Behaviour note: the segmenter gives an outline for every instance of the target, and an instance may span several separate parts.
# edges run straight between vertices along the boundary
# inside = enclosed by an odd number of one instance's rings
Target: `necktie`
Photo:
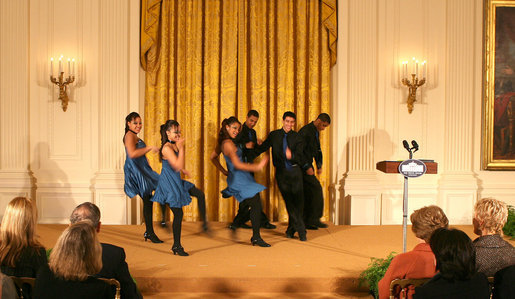
[[[288,146],[287,143],[287,133],[285,133],[283,139],[283,152],[285,156],[285,166],[287,170],[290,170],[292,167],[292,165],[286,157],[286,150]]]

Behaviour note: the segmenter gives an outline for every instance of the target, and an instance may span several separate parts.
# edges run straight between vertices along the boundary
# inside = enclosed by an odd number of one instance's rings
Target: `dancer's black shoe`
[[[159,239],[155,233],[149,233],[145,232],[144,235],[144,239],[146,243],[147,239],[148,239],[153,243],[163,243],[163,241]]]
[[[174,255],[178,254],[180,256],[188,256],[190,255],[186,252],[185,252],[183,247],[181,246],[173,246],[175,247],[171,247],[173,248],[171,249]]]
[[[327,228],[328,226],[328,225],[319,221],[313,225],[317,226],[319,228]]]
[[[256,245],[262,247],[271,247],[271,245],[267,243],[261,238],[260,237],[258,238],[251,238],[252,247]]]
[[[263,228],[268,229],[275,229],[276,227],[277,226],[269,222],[268,222],[260,226]]]

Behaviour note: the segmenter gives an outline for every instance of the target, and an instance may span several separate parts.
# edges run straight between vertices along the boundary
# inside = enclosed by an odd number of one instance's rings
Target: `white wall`
[[[140,84],[139,73],[139,1],[119,0],[21,0],[17,1],[1,1],[0,18],[0,35],[1,39],[0,58],[0,111],[1,117],[0,212],[14,195],[30,195],[37,203],[40,223],[65,223],[72,209],[78,204],[85,201],[93,201],[101,208],[103,223],[132,223],[137,217],[137,202],[126,198],[123,191],[123,171],[124,151],[122,141],[125,115],[130,111],[139,109]],[[61,103],[57,101],[58,89],[49,82],[49,58],[58,56],[75,57],[78,63],[76,81],[69,91],[71,101],[66,112],[62,110]]]
[[[443,207],[452,223],[470,223],[473,204],[479,197],[494,196],[515,206],[515,172],[481,171],[482,0],[388,0],[339,0],[338,62],[334,68],[332,144],[332,219],[338,224],[386,224],[401,223],[403,181],[400,175],[383,174],[374,169],[377,161],[404,159],[408,156],[401,143],[403,139],[416,139],[422,148],[414,157],[433,159],[439,163],[438,174],[409,180],[409,211],[431,203]],[[123,119],[129,111],[142,111],[142,76],[139,66],[139,1],[121,0],[19,0],[0,2],[0,215],[9,200],[18,195],[29,195],[37,201],[41,223],[64,223],[75,204],[90,200],[101,207],[104,223],[138,223],[140,201],[127,199],[123,192]],[[80,66],[77,80],[70,92],[72,101],[65,113],[57,101],[58,91],[48,82],[49,58],[60,55],[77,57]],[[397,72],[398,62],[412,56],[426,58],[430,66],[427,83],[420,92],[412,115],[406,109],[407,88],[400,86]]]
[[[338,208],[333,215],[335,223],[356,224],[402,224],[402,207],[403,179],[401,175],[384,174],[374,169],[377,161],[406,159],[408,154],[402,145],[402,140],[417,140],[421,148],[414,158],[434,159],[438,164],[438,174],[409,180],[409,211],[431,204],[442,206],[452,224],[471,224],[473,204],[480,197],[493,196],[515,206],[515,172],[481,171],[482,47],[482,29],[483,17],[481,0],[427,0],[340,0],[339,5],[338,61],[332,78],[335,86],[333,141],[336,145],[333,149],[334,205]],[[410,115],[406,106],[407,88],[400,85],[398,67],[400,62],[413,56],[427,60],[429,64],[428,81],[418,94],[414,110]]]

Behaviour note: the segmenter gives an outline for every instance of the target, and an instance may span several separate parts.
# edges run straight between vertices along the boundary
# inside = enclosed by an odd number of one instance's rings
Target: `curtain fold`
[[[231,221],[237,210],[237,202],[233,199],[223,199],[219,192],[226,187],[225,177],[217,171],[208,158],[214,149],[221,121],[225,118],[233,115],[244,121],[248,110],[255,109],[261,114],[256,129],[258,138],[264,139],[269,131],[282,127],[282,114],[289,109],[297,114],[297,129],[315,119],[320,112],[330,112],[330,69],[336,60],[336,0],[172,0],[142,0],[141,23],[141,63],[146,72],[145,90],[144,137],[147,144],[160,145],[159,126],[168,119],[176,119],[181,125],[181,130],[186,141],[186,167],[193,176],[186,178],[206,193],[208,219],[212,221]],[[256,174],[256,181],[268,187],[261,195],[265,211],[273,221],[287,221],[287,214],[274,178],[274,168],[269,164],[264,171]],[[321,134],[321,145],[325,158],[324,171],[320,179],[325,194],[324,219],[329,219],[329,200],[328,193],[330,168],[329,145],[329,131]],[[184,208],[186,220],[195,221],[199,219],[197,203],[194,198],[192,205]],[[159,172],[161,168],[157,155],[147,155],[153,168]],[[155,206],[154,217],[160,219],[160,210]]]

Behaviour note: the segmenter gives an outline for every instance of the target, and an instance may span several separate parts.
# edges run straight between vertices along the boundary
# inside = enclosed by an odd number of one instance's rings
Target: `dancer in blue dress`
[[[135,112],[131,112],[126,118],[125,134],[123,140],[125,146],[126,158],[124,168],[125,179],[124,190],[127,196],[132,198],[139,194],[143,201],[143,212],[146,229],[144,236],[145,242],[148,238],[154,243],[163,243],[155,234],[153,229],[152,210],[153,203],[150,199],[157,185],[159,175],[153,171],[149,164],[145,154],[151,151],[155,153],[158,152],[158,148],[154,146],[147,146],[142,140],[138,138],[137,134],[141,131],[142,123],[141,117]]]
[[[233,142],[234,138],[238,135],[241,124],[236,117],[232,116],[222,122],[218,138],[218,144],[211,156],[211,160],[216,167],[225,175],[227,175],[227,183],[228,187],[222,191],[223,197],[229,197],[234,196],[240,203],[245,201],[250,208],[250,217],[252,225],[253,233],[251,240],[252,246],[257,245],[263,247],[270,247],[270,245],[263,240],[260,235],[261,202],[259,192],[264,191],[265,187],[255,182],[254,178],[251,173],[259,171],[265,166],[268,161],[268,156],[264,156],[259,162],[253,163],[246,163],[242,162],[242,152]],[[220,164],[219,157],[220,153],[223,153],[227,166],[227,170]]]
[[[205,196],[203,192],[197,188],[191,183],[181,179],[181,172],[186,175],[190,173],[184,168],[185,164],[185,157],[184,140],[181,136],[180,127],[178,122],[174,120],[169,120],[160,128],[162,144],[160,152],[160,158],[162,161],[162,169],[157,188],[152,200],[169,206],[174,216],[172,227],[174,242],[172,249],[173,253],[182,256],[189,256],[180,243],[183,212],[182,207],[191,204],[191,196],[197,197],[200,216],[203,223],[202,227],[204,232],[208,231],[206,212]]]

